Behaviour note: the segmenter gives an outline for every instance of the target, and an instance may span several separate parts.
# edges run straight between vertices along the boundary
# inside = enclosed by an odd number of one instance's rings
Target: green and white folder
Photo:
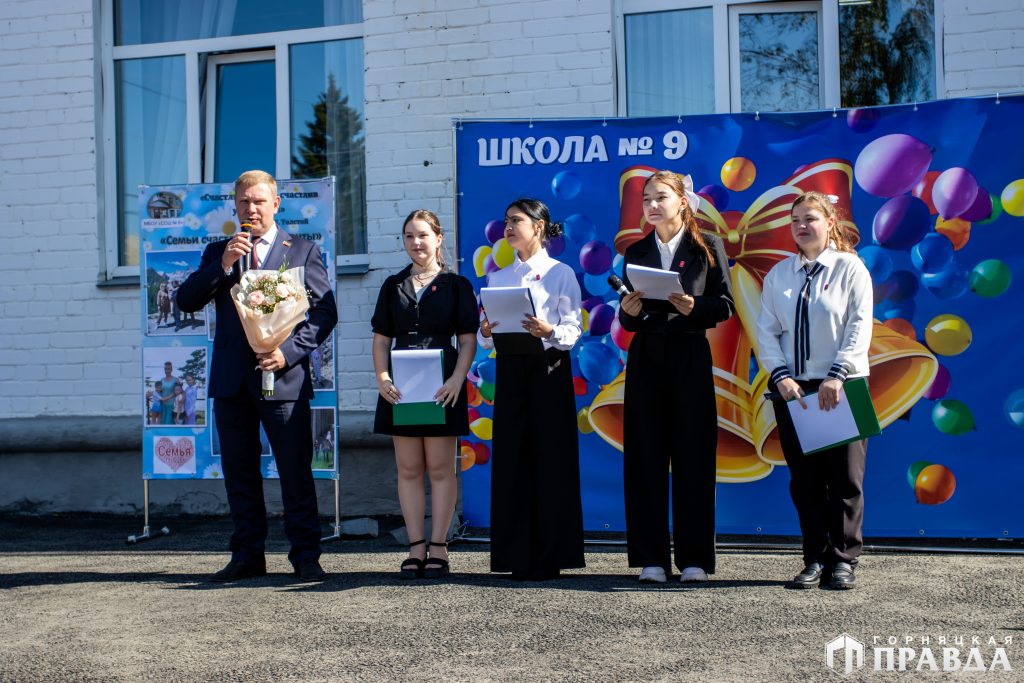
[[[393,425],[433,425],[445,423],[445,408],[434,400],[434,396],[444,383],[443,349],[407,349],[392,351],[391,360],[393,381],[401,396],[399,403],[393,406]]]
[[[803,453],[808,455],[880,434],[881,430],[865,378],[861,377],[848,380],[843,384],[843,392],[839,405],[828,412],[819,408],[816,392],[803,397],[808,408],[802,408],[797,400],[791,400],[787,404]]]

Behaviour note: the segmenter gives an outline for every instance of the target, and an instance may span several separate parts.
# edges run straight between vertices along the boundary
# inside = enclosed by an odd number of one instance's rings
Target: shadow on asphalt
[[[286,573],[272,573],[264,577],[223,584],[209,583],[209,574],[121,572],[51,572],[39,571],[0,575],[0,588],[6,589],[28,587],[97,583],[165,584],[169,590],[218,590],[248,588],[264,590],[274,588],[281,590],[324,593],[349,591],[372,587],[400,587],[412,590],[420,588],[436,588],[443,585],[516,590],[528,587],[597,593],[654,592],[684,592],[744,588],[783,587],[786,581],[750,580],[710,581],[706,583],[682,585],[677,582],[639,585],[634,575],[567,575],[547,581],[517,581],[503,575],[456,573],[443,580],[404,580],[385,572],[333,572],[323,583],[303,583]]]

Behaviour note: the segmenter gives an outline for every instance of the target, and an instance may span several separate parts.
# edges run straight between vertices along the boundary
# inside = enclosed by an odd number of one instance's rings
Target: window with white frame
[[[616,11],[618,28],[617,56],[620,114],[631,116],[672,115],[750,111],[793,111],[902,103],[934,99],[941,91],[941,50],[937,50],[935,35],[941,35],[939,0],[743,0],[617,0]]]
[[[336,229],[339,267],[366,262],[366,238],[362,0],[291,0],[287,3],[258,0],[102,0],[103,99],[103,164],[100,183],[105,209],[107,275],[111,277],[137,275],[139,252],[137,185],[233,181],[241,171],[251,168],[267,169],[280,179],[336,176]]]

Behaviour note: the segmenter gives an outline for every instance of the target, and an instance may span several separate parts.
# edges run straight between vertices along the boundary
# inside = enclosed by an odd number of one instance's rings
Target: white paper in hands
[[[435,402],[435,395],[443,383],[442,349],[406,349],[391,351],[391,358],[393,383],[400,393],[402,403],[416,403]]]
[[[481,302],[488,320],[492,327],[500,323],[500,329],[494,330],[494,334],[513,332],[522,332],[522,321],[527,317],[536,315],[531,295],[527,287],[485,287],[480,290]]]
[[[858,427],[845,392],[841,393],[839,405],[826,412],[820,408],[817,392],[804,395],[803,400],[807,407],[804,409],[797,400],[791,400],[787,404],[802,450],[807,453],[855,438],[859,435]]]
[[[677,272],[630,264],[626,264],[626,273],[634,291],[644,292],[644,299],[668,300],[669,293],[684,294],[685,292],[679,281],[679,276]]]

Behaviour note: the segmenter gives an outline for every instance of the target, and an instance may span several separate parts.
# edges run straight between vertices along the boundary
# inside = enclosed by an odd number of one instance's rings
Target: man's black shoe
[[[854,568],[849,563],[843,562],[839,562],[833,568],[830,584],[830,588],[834,590],[847,590],[855,588],[856,584],[856,579],[854,573]]]
[[[796,575],[788,585],[789,588],[806,589],[815,587],[821,578],[825,568],[823,564],[818,562],[814,562],[806,566],[800,574]]]
[[[261,577],[266,575],[266,569],[265,562],[249,561],[244,561],[232,559],[225,567],[210,577],[210,581],[216,583],[224,583],[236,581],[249,578]]]
[[[320,582],[326,580],[327,576],[316,558],[302,562],[294,568],[293,574],[302,582]]]

